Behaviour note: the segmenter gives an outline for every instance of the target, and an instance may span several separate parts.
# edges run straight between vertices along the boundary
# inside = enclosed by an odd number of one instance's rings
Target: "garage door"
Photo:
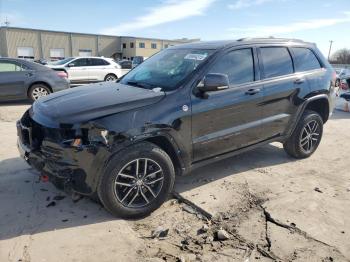
[[[34,59],[34,49],[31,47],[18,47],[17,50],[17,54],[18,58],[29,59]]]
[[[50,59],[53,60],[60,60],[65,58],[64,49],[58,48],[53,48],[55,49],[50,49]]]

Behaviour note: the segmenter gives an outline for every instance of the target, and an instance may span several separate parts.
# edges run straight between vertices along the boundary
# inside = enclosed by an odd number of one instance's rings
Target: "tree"
[[[338,50],[332,55],[331,59],[332,63],[341,64],[350,64],[350,49],[343,48],[343,49]]]

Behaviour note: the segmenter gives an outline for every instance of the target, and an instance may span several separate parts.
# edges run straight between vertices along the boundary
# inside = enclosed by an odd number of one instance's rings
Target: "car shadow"
[[[333,118],[333,120],[342,119],[350,119],[350,112],[347,112],[338,110],[334,110],[334,111],[331,117],[330,116],[331,121]]]
[[[182,193],[198,187],[229,176],[234,176],[249,170],[257,169],[261,169],[289,162],[297,161],[285,153],[283,148],[277,142],[272,144],[269,144],[251,151],[240,154],[230,158],[224,159],[209,165],[201,167],[192,171],[191,175],[179,177],[176,180],[175,185],[175,189],[178,193]]]
[[[31,101],[27,100],[17,100],[15,101],[0,101],[0,106],[12,106],[27,105],[31,105],[32,103]]]
[[[0,161],[0,205],[1,209],[0,216],[0,240],[8,239],[24,235],[33,234],[50,231],[118,220],[105,211],[101,205],[85,197],[78,202],[74,202],[71,197],[55,188],[51,183],[44,183],[39,180],[38,173],[24,162],[21,158],[14,158]],[[287,162],[295,161],[284,153],[282,148],[272,144],[258,149],[205,166],[194,170],[190,176],[177,177],[175,189],[179,193],[184,192],[222,178],[235,175],[248,170],[272,166]]]

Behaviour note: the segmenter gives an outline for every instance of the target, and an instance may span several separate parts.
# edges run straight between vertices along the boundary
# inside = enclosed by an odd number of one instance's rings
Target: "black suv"
[[[128,73],[117,83],[102,83],[59,92],[40,99],[28,110],[17,124],[19,140],[18,147],[23,157],[58,187],[71,192],[98,198],[113,215],[124,217],[139,217],[150,213],[163,203],[173,188],[175,176],[187,174],[194,168],[274,141],[280,141],[289,155],[299,159],[309,157],[317,148],[321,140],[323,127],[333,109],[335,72],[321,54],[315,45],[298,40],[278,39],[242,39],[237,41],[204,42],[187,44],[169,48],[151,57]]]

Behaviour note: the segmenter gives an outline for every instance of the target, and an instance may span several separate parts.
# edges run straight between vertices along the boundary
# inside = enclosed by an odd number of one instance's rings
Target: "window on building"
[[[130,48],[134,48],[134,42],[130,42]]]
[[[155,43],[151,43],[151,48],[153,49],[157,49],[157,44]]]
[[[88,56],[86,57],[92,56],[92,50],[90,49],[79,49],[79,56]]]
[[[139,44],[139,48],[145,48],[145,43],[144,42],[140,42]]]
[[[125,44],[127,43],[123,43],[122,46],[123,49],[125,49],[127,45]]]
[[[300,72],[318,69],[321,68],[319,61],[315,55],[310,49],[304,48],[291,48],[292,51],[294,55],[295,59],[296,72]]]
[[[33,47],[18,47],[17,50],[17,56],[18,58],[27,59],[34,59],[34,51]]]
[[[3,61],[3,63],[1,60],[0,65],[0,73],[3,72],[11,72],[22,71],[23,69],[20,65],[16,64],[17,63]]]
[[[229,79],[230,85],[237,85],[245,83],[254,82],[254,65],[252,51],[251,49],[242,49],[236,50],[231,52],[227,54],[214,64],[209,73],[217,73],[226,74]]]
[[[65,50],[61,48],[52,48],[54,49],[50,49],[50,59],[53,60],[61,60],[65,58],[65,52],[64,52]]]
[[[287,48],[283,47],[267,47],[265,48],[261,48],[261,54],[263,63],[265,78],[269,78],[281,76],[291,74],[293,73],[293,65],[291,57]]]

